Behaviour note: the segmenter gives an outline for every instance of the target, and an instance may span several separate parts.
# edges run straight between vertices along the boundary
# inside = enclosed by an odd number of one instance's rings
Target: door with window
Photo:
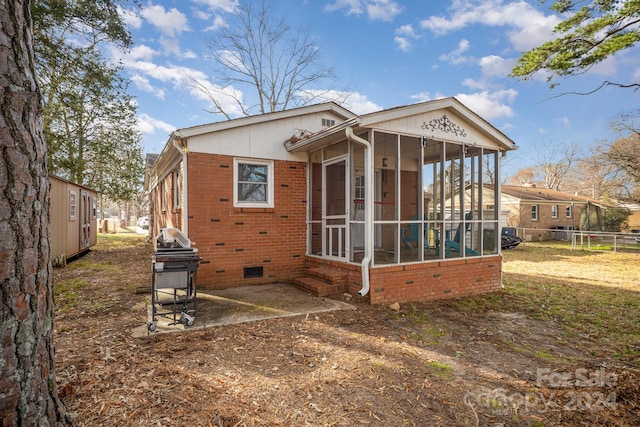
[[[348,224],[349,210],[347,200],[348,188],[348,158],[344,156],[323,163],[323,184],[324,192],[322,225],[323,223],[323,256],[340,260],[347,261],[349,250],[349,236],[347,224]]]

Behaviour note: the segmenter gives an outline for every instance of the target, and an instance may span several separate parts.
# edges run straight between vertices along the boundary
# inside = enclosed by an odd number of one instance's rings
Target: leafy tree
[[[628,219],[631,214],[631,210],[624,208],[615,208],[611,209],[607,209],[603,211],[603,216],[602,218],[603,224],[606,230],[618,231],[626,227],[628,223]]]
[[[194,85],[204,92],[216,108],[213,112],[222,114],[229,120],[236,111],[249,116],[256,108],[261,114],[283,110],[293,105],[305,105],[324,95],[313,90],[313,84],[335,79],[334,70],[321,64],[320,51],[304,29],[292,30],[284,20],[273,18],[265,1],[258,9],[250,0],[240,6],[229,25],[221,29],[208,43],[210,52],[214,62],[214,88],[192,78]],[[245,99],[244,92],[250,94]]]
[[[5,0],[0,2],[0,84],[3,99],[0,103],[0,224],[2,239],[0,246],[0,362],[0,424],[4,426],[59,426],[66,425],[64,408],[59,399],[55,378],[55,362],[53,340],[53,322],[54,314],[49,235],[49,183],[47,178],[46,147],[42,130],[41,97],[36,80],[32,41],[32,27],[29,1]]]
[[[128,83],[121,77],[119,68],[107,64],[100,49],[106,42],[113,43],[125,50],[132,42],[117,8],[127,1],[77,1],[36,0],[33,9],[34,17],[39,23],[35,37],[38,75],[44,98],[44,126],[51,172],[92,188],[113,200],[129,200],[139,188],[143,167],[139,134],[136,130],[136,105],[126,92]]]
[[[558,37],[539,46],[523,54],[518,60],[511,73],[512,76],[528,79],[541,70],[548,73],[547,80],[553,89],[557,84],[557,78],[580,74],[614,54],[635,45],[640,39],[640,3],[636,0],[555,0],[550,9],[568,17],[554,28]],[[607,85],[636,89],[640,87],[640,83],[620,83],[605,81],[600,87]],[[544,4],[548,0],[541,0]]]

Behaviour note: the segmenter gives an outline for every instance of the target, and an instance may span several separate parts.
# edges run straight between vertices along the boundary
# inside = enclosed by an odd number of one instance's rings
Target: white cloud
[[[145,45],[134,46],[127,55],[128,58],[132,60],[151,60],[157,53],[155,50]]]
[[[139,83],[144,83],[144,79],[154,79],[166,84],[171,84],[175,89],[186,92],[196,100],[203,102],[203,108],[211,110],[211,100],[208,94],[212,94],[217,97],[223,108],[232,116],[241,116],[242,112],[237,104],[237,99],[242,99],[243,95],[242,92],[230,87],[223,88],[212,83],[208,80],[208,76],[201,71],[181,66],[166,66],[160,65],[147,61],[131,61],[123,57],[123,65],[135,72],[138,77],[136,78]],[[150,80],[147,81],[148,85],[153,86]],[[156,90],[165,90],[160,88],[153,88]]]
[[[228,27],[228,25],[224,18],[218,15],[214,17],[214,19],[212,24],[205,28],[204,31],[213,31],[222,28]]]
[[[514,101],[517,95],[517,91],[510,89],[491,92],[487,91],[483,91],[467,94],[461,94],[454,95],[458,100],[485,119],[490,120],[507,117],[511,117],[515,114],[508,104]],[[442,93],[436,93],[433,97],[427,92],[421,92],[410,97],[418,102],[428,101],[445,97]]]
[[[421,26],[437,35],[443,35],[472,25],[479,24],[495,27],[508,27],[513,29],[507,33],[514,49],[521,51],[528,50],[541,44],[553,38],[553,29],[561,20],[558,16],[554,15],[547,16],[524,1],[514,1],[506,3],[502,0],[481,0],[477,1],[463,0],[455,0],[450,8],[450,17],[431,16],[421,21]]]
[[[567,128],[570,127],[571,123],[569,118],[565,116],[563,117],[562,117],[555,119],[556,122],[561,124],[562,125]]]
[[[181,53],[181,57],[184,59],[195,59],[198,57],[196,53],[190,50],[186,50],[188,51],[184,51]]]
[[[366,7],[369,19],[373,20],[392,21],[394,17],[402,12],[402,7],[396,2],[392,0],[374,0],[372,1],[368,1]]]
[[[160,99],[165,99],[165,90],[152,86],[148,79],[146,77],[136,74],[131,77],[130,79],[135,86],[140,90],[154,95],[155,96]]]
[[[436,94],[432,96],[429,92],[420,92],[409,97],[417,102],[424,102],[436,99],[444,98],[445,96],[441,93],[436,93]]]
[[[517,95],[517,91],[513,89],[506,89],[494,92],[485,91],[468,94],[459,94],[455,96],[457,99],[486,120],[491,120],[504,117],[512,117],[514,113],[511,107],[507,103],[513,102]]]
[[[482,80],[477,80],[469,78],[462,80],[463,85],[472,89],[481,90],[486,89],[487,85],[487,83],[484,79]]]
[[[152,117],[145,113],[138,115],[138,129],[142,132],[148,134],[154,134],[156,130],[160,130],[164,133],[168,134],[174,131],[176,127],[170,124],[160,120],[152,118]]]
[[[467,62],[471,59],[461,55],[469,49],[470,45],[469,41],[463,38],[458,44],[458,47],[454,50],[448,53],[443,54],[438,58],[443,61],[449,62],[452,64],[456,65]]]
[[[381,110],[383,107],[368,99],[366,95],[361,94],[352,92],[344,104],[345,108],[350,110],[359,115],[365,114]]]
[[[235,13],[238,9],[239,4],[238,0],[193,0],[195,4],[200,4],[204,6],[213,11],[220,10],[229,13]]]
[[[164,54],[173,54],[177,56],[181,54],[180,47],[178,39],[174,38],[161,37],[158,42],[162,46]]]
[[[327,4],[325,7],[325,11],[331,12],[345,8],[347,9],[347,15],[356,14],[358,15],[363,13],[363,8],[360,0],[335,0],[335,2],[331,4]]]
[[[142,25],[142,21],[138,14],[131,10],[125,9],[118,6],[118,13],[122,18],[127,27],[135,29],[139,29]]]
[[[412,41],[419,38],[419,35],[417,35],[412,25],[408,24],[409,25],[404,25],[395,30],[395,35],[394,40],[398,46],[401,51],[408,52],[412,47]]]
[[[141,9],[142,16],[149,22],[160,30],[164,34],[170,37],[174,37],[184,31],[189,29],[186,16],[175,8],[165,11],[164,7],[160,5],[150,5]]]
[[[366,11],[368,18],[372,20],[392,21],[397,15],[401,13],[403,9],[401,5],[394,0],[336,0],[332,3],[330,3],[325,6],[325,11],[331,12],[343,9],[346,9],[346,15],[361,15]]]
[[[482,75],[489,77],[507,77],[511,71],[515,63],[515,60],[509,58],[508,60],[496,55],[490,55],[483,57],[479,60],[479,64],[482,70]]]
[[[333,101],[359,115],[381,110],[383,107],[369,100],[365,95],[363,95],[356,92],[351,92],[331,90],[307,90],[302,93],[298,94],[305,98],[314,100],[314,102],[326,102]]]

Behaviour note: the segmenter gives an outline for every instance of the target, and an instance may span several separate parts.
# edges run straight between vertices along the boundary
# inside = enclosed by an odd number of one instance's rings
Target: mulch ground
[[[352,300],[357,309],[134,338],[131,330],[146,323],[149,295],[135,292],[150,283],[151,246],[140,237],[127,246],[94,250],[64,269],[55,269],[54,287],[80,279],[84,284],[58,297],[55,340],[59,394],[76,426],[364,426],[558,426],[640,426],[640,377],[638,371],[615,360],[595,359],[581,346],[557,339],[562,333],[557,325],[518,313],[462,313],[447,302],[404,305],[397,311]]]

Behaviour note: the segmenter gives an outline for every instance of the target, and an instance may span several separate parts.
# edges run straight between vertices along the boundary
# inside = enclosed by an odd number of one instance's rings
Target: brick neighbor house
[[[292,282],[319,295],[350,293],[366,297],[371,304],[429,300],[490,292],[501,288],[501,256],[498,242],[499,232],[500,156],[516,147],[513,141],[454,98],[446,98],[357,116],[333,102],[175,130],[145,178],[150,197],[153,237],[164,227],[177,227],[189,236],[202,259],[198,274],[200,287],[215,288],[276,282]],[[494,181],[490,191],[477,191],[468,197],[460,188]],[[457,193],[452,203],[443,203]]]
[[[522,186],[504,185],[501,188],[501,198],[502,208],[509,211],[508,222],[510,226],[524,230],[521,237],[527,240],[546,240],[550,239],[565,240],[569,239],[569,234],[566,230],[603,231],[602,214],[604,209],[616,207],[591,198],[533,186],[526,187]]]

